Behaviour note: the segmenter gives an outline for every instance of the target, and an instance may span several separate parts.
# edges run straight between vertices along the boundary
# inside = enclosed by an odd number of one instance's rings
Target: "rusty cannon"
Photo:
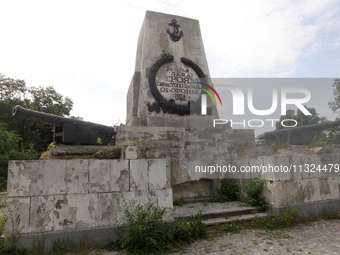
[[[18,105],[13,108],[12,112],[12,116],[36,121],[50,124],[54,126],[53,132],[54,136],[53,141],[60,143],[66,144],[89,145],[97,145],[97,139],[100,138],[102,144],[105,145],[110,144],[114,145],[116,140],[112,137],[116,134],[113,127],[103,125],[85,121],[62,117],[47,113],[30,110]]]
[[[334,128],[340,126],[340,120],[336,120],[338,121],[333,121],[316,124],[314,124],[289,128],[267,132],[258,138],[263,139],[268,143],[275,142],[273,141],[278,141],[282,143],[287,143],[294,145],[303,145],[308,144],[312,142],[316,131],[325,130],[325,129]]]

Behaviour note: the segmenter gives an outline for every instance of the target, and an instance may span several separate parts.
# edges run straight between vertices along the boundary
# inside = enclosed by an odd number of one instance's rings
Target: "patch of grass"
[[[234,222],[226,224],[225,223],[222,227],[222,230],[227,233],[239,233],[240,231],[240,225]]]
[[[113,146],[109,148],[111,149],[105,150],[99,150],[99,151],[95,153],[94,157],[98,159],[120,159],[121,153],[121,148],[119,147]]]
[[[183,246],[184,243],[190,243],[199,238],[203,238],[207,236],[206,226],[202,222],[202,217],[201,213],[188,218],[183,218],[174,221],[170,220],[172,212],[165,208],[158,208],[153,206],[153,204],[146,206],[137,205],[135,200],[129,203],[124,202],[123,210],[126,217],[126,221],[124,226],[125,230],[120,236],[117,243],[114,246],[114,248],[125,249],[130,253],[135,254],[161,254],[175,250]]]
[[[185,203],[185,201],[183,197],[176,199],[173,203],[174,206],[183,206]]]
[[[321,217],[322,219],[329,220],[336,220],[340,219],[340,208],[339,208],[335,211],[331,212],[323,211]]]
[[[0,239],[0,254],[7,254],[9,255],[14,254],[18,254],[18,251],[15,245],[16,241],[16,235],[20,232],[23,227],[20,228],[20,214],[15,213],[14,214],[10,208],[8,208],[8,212],[9,214],[7,218],[5,214],[5,219],[2,218],[2,225],[3,223],[2,231],[4,231],[4,225],[7,220],[10,220],[10,227],[11,231],[9,236],[2,239]]]
[[[148,145],[148,143],[144,141],[141,140],[141,138],[137,138],[139,139],[136,139],[136,141],[131,143],[131,145],[138,146],[143,146],[147,147]]]
[[[301,213],[296,209],[292,209],[287,207],[284,214],[278,216],[274,215],[270,212],[267,213],[267,217],[255,217],[253,220],[249,221],[234,222],[226,224],[220,226],[216,226],[209,229],[210,233],[216,236],[225,233],[232,234],[236,233],[240,233],[249,229],[255,229],[264,230],[267,232],[256,232],[255,235],[260,238],[263,237],[270,240],[275,239],[290,238],[289,234],[280,230],[287,228],[295,226],[298,224],[305,222],[305,219],[299,217]],[[268,233],[270,234],[270,238],[268,238]]]
[[[4,210],[0,210],[0,236],[4,234],[4,229],[6,220],[6,216]]]

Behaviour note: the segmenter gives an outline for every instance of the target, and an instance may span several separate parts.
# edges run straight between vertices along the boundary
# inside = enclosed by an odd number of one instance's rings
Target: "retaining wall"
[[[124,201],[136,200],[139,204],[155,203],[155,206],[172,208],[172,192],[170,181],[170,172],[169,163],[164,159],[137,159],[135,160],[48,160],[26,161],[13,161],[9,162],[7,197],[8,207],[15,213],[19,213],[21,218],[20,227],[20,234],[27,234],[56,231],[73,230],[81,230],[100,227],[119,226],[123,219],[122,208]],[[5,232],[6,236],[11,233],[10,225],[7,221]]]

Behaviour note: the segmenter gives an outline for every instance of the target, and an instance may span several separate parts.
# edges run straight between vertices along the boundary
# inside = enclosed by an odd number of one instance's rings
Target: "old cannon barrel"
[[[112,127],[94,123],[85,121],[68,118],[62,117],[47,113],[35,111],[33,110],[27,109],[18,105],[13,108],[12,112],[12,116],[22,118],[33,120],[50,124],[56,126],[62,127],[65,123],[70,124],[76,125],[79,124],[87,126],[105,133],[109,135],[115,135],[114,128]]]
[[[340,126],[340,120],[336,120],[338,121],[333,121],[316,124],[314,124],[289,128],[267,132],[264,133],[260,138],[260,139],[264,139],[268,142],[272,142],[273,141],[278,140],[281,142],[288,142],[291,144],[306,144],[312,142],[312,141],[314,137],[314,132],[320,130],[336,127]]]
[[[116,135],[113,127],[103,125],[85,121],[62,117],[47,113],[31,110],[17,105],[13,108],[12,112],[12,116],[22,118],[28,119],[40,122],[49,124],[54,125],[53,135],[54,137],[53,141],[59,142],[65,144],[93,145],[98,145],[98,140],[100,144],[106,145],[108,144],[115,145],[115,140],[113,136]]]

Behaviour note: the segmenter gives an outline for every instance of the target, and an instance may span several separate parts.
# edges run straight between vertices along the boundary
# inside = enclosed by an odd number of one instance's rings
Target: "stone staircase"
[[[253,220],[256,217],[266,217],[267,215],[262,208],[253,207],[241,202],[212,203],[204,201],[206,202],[190,202],[186,203],[181,206],[174,206],[175,212],[175,217],[178,218],[189,217],[195,215],[201,211],[204,219],[203,222],[208,226],[229,223],[239,221]]]

